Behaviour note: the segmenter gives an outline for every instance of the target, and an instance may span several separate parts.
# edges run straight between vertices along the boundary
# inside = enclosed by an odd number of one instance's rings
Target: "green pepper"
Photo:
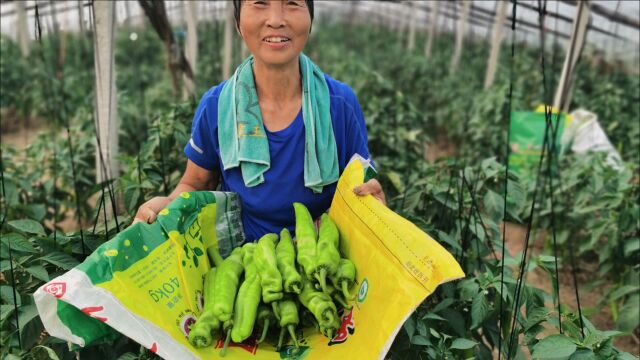
[[[303,279],[303,289],[299,297],[300,302],[308,309],[311,311],[318,323],[321,329],[332,327],[338,318],[336,306],[329,295],[314,289],[312,283],[307,279]]]
[[[273,303],[277,300],[282,299],[283,295],[282,277],[277,267],[276,252],[275,248],[278,235],[270,233],[265,235],[258,241],[254,255],[254,261],[261,278],[262,294],[262,298],[265,303]],[[272,304],[277,318],[278,317],[276,304]]]
[[[337,332],[340,328],[341,325],[340,320],[337,316],[333,321],[325,323],[321,325],[320,326],[320,332],[324,335],[329,339],[332,339],[333,337]]]
[[[221,264],[217,272],[214,284],[214,290],[216,295],[214,299],[213,311],[215,316],[222,322],[230,321],[233,316],[233,309],[240,278],[244,269],[242,261],[243,257],[243,248],[235,248],[232,252]]]
[[[226,335],[223,347],[220,352],[220,357],[225,357],[230,340],[231,336],[231,332],[233,327],[233,320],[228,320],[223,323],[223,330],[226,334]]]
[[[252,334],[261,295],[261,288],[260,284],[261,278],[254,261],[254,252],[257,245],[254,243],[248,243],[243,246],[244,251],[243,264],[245,271],[245,278],[238,292],[234,313],[233,328],[231,332],[231,339],[238,344],[248,338]]]
[[[302,279],[295,266],[295,250],[290,232],[286,227],[280,232],[280,239],[276,247],[276,253],[278,269],[282,276],[285,291],[291,293],[299,294],[302,286]]]
[[[189,341],[194,347],[199,348],[205,347],[210,345],[212,341],[212,333],[220,327],[220,321],[215,316],[213,312],[214,294],[214,285],[217,269],[213,267],[206,275],[203,289],[204,293],[204,309],[195,323],[190,329],[189,336]]]
[[[327,276],[334,276],[338,268],[340,260],[340,254],[338,249],[339,243],[339,232],[333,220],[325,212],[321,217],[317,247],[317,263],[316,272],[314,275],[321,287],[323,292],[328,293],[326,283]]]
[[[258,310],[257,321],[262,327],[262,331],[260,339],[256,342],[260,343],[264,341],[267,335],[267,332],[270,326],[271,325],[276,323],[276,319],[271,309],[264,304],[260,304]]]
[[[342,258],[339,263],[338,268],[335,274],[331,279],[335,287],[342,290],[342,292],[346,300],[354,300],[354,295],[349,294],[349,288],[354,284],[356,276],[356,269],[354,264],[350,260]]]
[[[286,299],[281,301],[279,305],[280,313],[280,317],[279,324],[281,329],[278,342],[277,349],[281,348],[285,332],[287,330],[297,349],[299,347],[295,333],[295,329],[299,322],[298,308],[296,302],[291,299]]]
[[[326,286],[326,290],[325,293],[329,294],[334,301],[341,306],[346,309],[350,309],[353,307],[349,305],[348,305],[344,297],[342,292],[331,284],[327,282]],[[317,290],[322,291],[322,290],[319,284],[314,284],[314,288]]]
[[[296,220],[296,226],[295,231],[296,235],[297,257],[297,261],[302,267],[306,275],[309,279],[313,278],[316,271],[317,262],[316,261],[316,244],[317,238],[316,229],[311,215],[303,203],[293,202]]]

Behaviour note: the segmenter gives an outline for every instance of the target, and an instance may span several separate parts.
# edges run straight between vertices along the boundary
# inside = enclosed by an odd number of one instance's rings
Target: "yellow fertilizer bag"
[[[235,194],[218,192],[193,192],[183,194],[162,211],[154,224],[135,223],[101,246],[80,265],[39,288],[34,296],[43,324],[50,334],[83,347],[110,337],[118,332],[136,341],[165,359],[218,359],[224,340],[219,337],[209,348],[195,349],[187,340],[190,325],[196,321],[203,308],[203,278],[210,268],[244,242],[238,200]],[[372,170],[363,159],[353,159],[340,177],[329,214],[339,228],[342,254],[354,262],[357,272],[354,301],[350,310],[340,309],[341,327],[331,340],[312,327],[297,330],[299,349],[290,344],[278,349],[270,342],[257,343],[255,335],[239,344],[230,343],[226,357],[233,359],[383,359],[404,322],[416,308],[438,285],[465,276],[452,255],[427,234],[371,197],[358,197],[352,191]]]

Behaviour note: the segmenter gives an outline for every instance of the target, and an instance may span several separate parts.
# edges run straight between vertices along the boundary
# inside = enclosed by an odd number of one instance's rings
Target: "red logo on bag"
[[[349,313],[344,314],[345,310],[342,310],[342,321],[341,326],[337,333],[330,341],[328,345],[330,346],[332,345],[344,343],[347,339],[349,335],[352,335],[355,331],[355,322],[353,316],[353,310],[349,310]]]
[[[257,351],[258,347],[257,339],[255,337],[251,337],[240,343],[235,343],[231,341],[228,346],[229,348],[233,347],[237,347],[241,348],[250,353],[255,355]],[[216,349],[225,347],[224,346],[224,339],[219,339],[215,347]]]
[[[43,290],[46,292],[51,294],[57,298],[62,298],[63,296],[66,292],[66,283],[62,282],[56,282],[54,283],[50,283],[46,285],[45,286]]]
[[[100,321],[105,322],[107,321],[107,318],[94,315],[93,313],[98,312],[103,310],[105,308],[102,306],[95,306],[93,307],[86,307],[81,309],[81,311],[87,315],[88,315],[95,318]]]

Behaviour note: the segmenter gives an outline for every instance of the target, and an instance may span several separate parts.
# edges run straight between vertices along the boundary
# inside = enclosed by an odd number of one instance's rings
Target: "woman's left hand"
[[[365,183],[358,186],[354,188],[354,193],[359,196],[371,195],[382,203],[386,206],[386,201],[384,192],[380,183],[375,179],[371,179]]]

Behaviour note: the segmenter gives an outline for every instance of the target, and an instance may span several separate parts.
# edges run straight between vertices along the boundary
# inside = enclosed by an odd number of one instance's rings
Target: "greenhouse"
[[[629,0],[201,0],[1,0],[0,11],[0,360],[25,359],[529,359],[638,359],[640,355],[640,2]]]

